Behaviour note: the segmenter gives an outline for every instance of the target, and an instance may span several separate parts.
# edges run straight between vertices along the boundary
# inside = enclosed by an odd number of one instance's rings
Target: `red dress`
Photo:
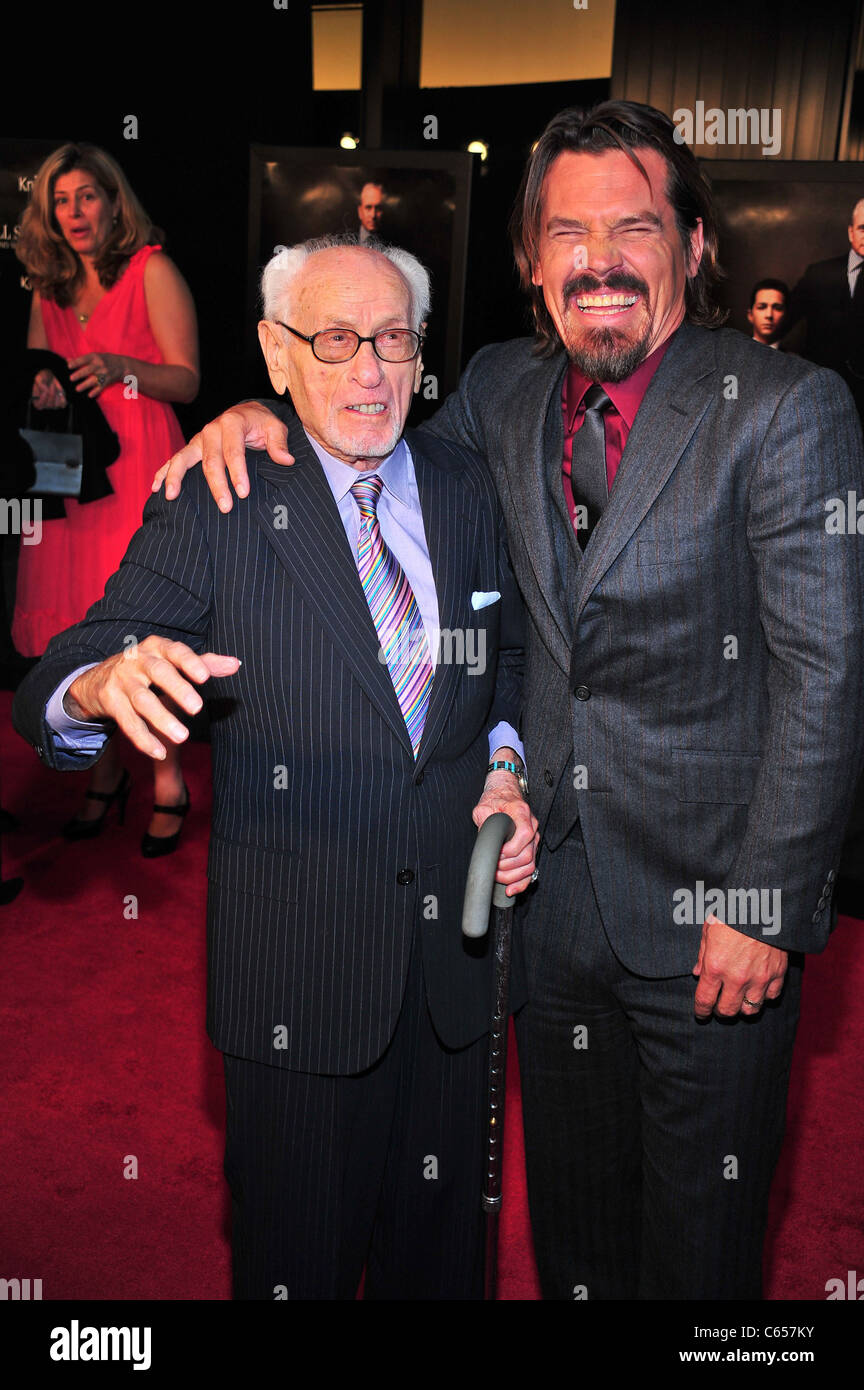
[[[125,393],[131,389],[121,381],[110,385],[96,398],[121,445],[121,453],[108,472],[114,495],[83,505],[72,499],[65,499],[66,520],[43,521],[40,544],[20,547],[15,610],[12,632],[16,648],[24,656],[40,655],[52,636],[82,619],[88,607],[101,597],[108,577],[117,569],[133,533],[141,523],[143,507],[149,496],[153,474],[185,442],[172,406],[142,394],[127,400]],[[74,310],[43,298],[41,312],[49,349],[68,359],[92,352],[122,354],[156,364],[164,362],[150,327],[144,288],[144,270],[150,255],[161,247],[146,246],[133,255],[120,279],[98,302],[86,324],[81,324]]]

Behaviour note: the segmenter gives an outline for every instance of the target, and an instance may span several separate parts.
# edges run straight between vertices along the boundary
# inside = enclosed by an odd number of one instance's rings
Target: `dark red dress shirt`
[[[671,340],[671,334],[629,377],[618,383],[599,382],[613,403],[604,416],[606,447],[607,480],[610,493],[623,452],[639,406]],[[565,436],[562,467],[564,495],[571,521],[575,526],[575,505],[571,482],[572,448],[574,435],[581,426],[585,411],[583,397],[593,382],[571,362],[565,376],[562,391],[562,403]]]

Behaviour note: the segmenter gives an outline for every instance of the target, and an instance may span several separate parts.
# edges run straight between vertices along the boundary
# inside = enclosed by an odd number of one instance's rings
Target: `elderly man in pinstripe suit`
[[[264,272],[260,338],[272,381],[297,407],[290,442],[298,466],[288,470],[251,451],[252,505],[223,516],[201,478],[177,506],[155,497],[104,597],[79,625],[55,639],[16,697],[16,724],[52,767],[84,767],[98,756],[112,721],[152,758],[187,735],[163,697],[192,713],[201,707],[200,683],[211,697],[214,795],[208,898],[208,1027],[225,1060],[228,1112],[225,1168],[233,1196],[235,1298],[353,1298],[365,1265],[367,1298],[472,1298],[482,1295],[480,1211],[485,1043],[491,1002],[490,953],[462,942],[459,910],[475,823],[502,808],[518,826],[499,863],[499,879],[515,894],[531,881],[536,840],[516,732],[521,682],[521,605],[510,573],[497,497],[487,469],[469,449],[402,430],[421,369],[419,353],[429,298],[427,273],[408,253],[360,248],[343,237],[280,251]]]
[[[772,352],[723,326],[711,300],[717,230],[707,181],[666,114],[632,102],[606,102],[591,112],[565,111],[554,117],[533,150],[514,213],[514,250],[534,308],[537,336],[482,349],[428,430],[486,455],[504,508],[513,565],[529,615],[523,735],[543,842],[539,882],[523,922],[530,999],[517,1022],[524,1096],[529,1192],[537,1258],[546,1298],[737,1299],[758,1297],[769,1187],[783,1134],[786,1091],[799,1006],[802,953],[824,949],[834,917],[831,901],[842,837],[864,751],[864,559],[856,509],[864,491],[860,429],[848,390],[835,374]],[[284,431],[257,405],[226,416],[223,443],[241,496],[243,432],[284,460]],[[171,481],[203,452],[217,497],[228,492],[218,466],[218,429],[209,428],[183,452]]]

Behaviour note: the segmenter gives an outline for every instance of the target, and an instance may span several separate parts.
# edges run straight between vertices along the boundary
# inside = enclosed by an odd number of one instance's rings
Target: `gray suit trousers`
[[[754,1017],[701,1021],[692,1013],[696,977],[644,978],[624,968],[612,951],[597,908],[579,825],[554,853],[542,850],[539,882],[522,920],[531,1000],[516,1018],[522,1079],[529,1200],[544,1299],[739,1300],[761,1298],[762,1247],[770,1185],[782,1141],[789,1072],[799,1009],[802,957],[791,954],[783,994]]]

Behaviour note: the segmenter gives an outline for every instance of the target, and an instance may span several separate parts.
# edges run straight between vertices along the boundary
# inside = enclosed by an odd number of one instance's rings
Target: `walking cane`
[[[507,814],[499,812],[488,817],[480,829],[469,866],[463,910],[462,931],[467,938],[478,939],[485,935],[489,927],[490,903],[494,904],[494,950],[495,956],[494,1007],[491,1025],[488,1074],[488,1121],[485,1178],[482,1196],[482,1207],[487,1216],[485,1280],[484,1296],[489,1302],[496,1298],[497,1276],[498,1222],[502,1199],[501,1188],[505,1092],[512,909],[515,899],[506,895],[505,886],[494,882],[502,845],[514,834],[515,824]]]

